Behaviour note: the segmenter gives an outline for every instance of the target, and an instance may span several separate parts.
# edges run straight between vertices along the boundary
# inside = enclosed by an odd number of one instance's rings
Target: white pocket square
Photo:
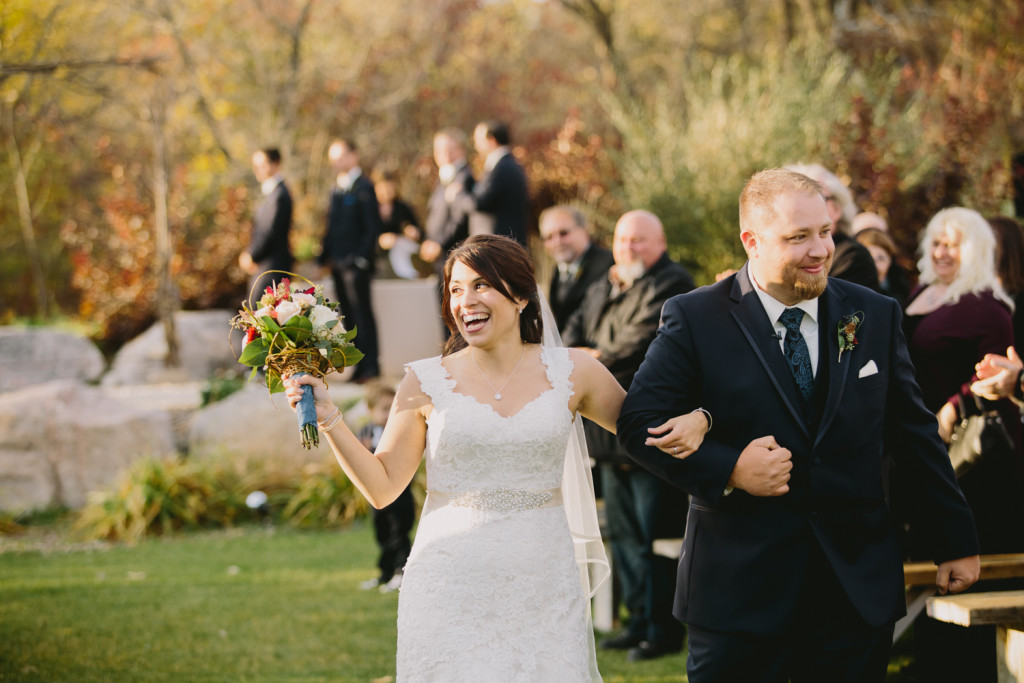
[[[878,373],[878,368],[873,360],[869,360],[869,362],[862,367],[859,372],[858,378],[862,378],[870,376]]]

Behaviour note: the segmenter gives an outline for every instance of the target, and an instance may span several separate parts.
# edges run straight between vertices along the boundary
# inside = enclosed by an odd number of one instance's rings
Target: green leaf
[[[280,332],[281,328],[274,319],[269,316],[262,316],[261,320],[271,334],[276,334]]]
[[[256,368],[261,367],[265,364],[270,345],[267,341],[258,336],[245,346],[239,358],[239,362],[244,365]]]
[[[310,337],[312,330],[312,324],[309,319],[301,315],[294,315],[285,324],[282,329],[286,336],[297,345],[301,345]]]
[[[350,366],[359,362],[365,355],[355,347],[351,345],[346,346],[334,348],[331,354],[330,360],[332,367],[339,368]]]
[[[285,388],[281,379],[278,375],[269,372],[266,377],[267,386],[271,394],[284,392]]]

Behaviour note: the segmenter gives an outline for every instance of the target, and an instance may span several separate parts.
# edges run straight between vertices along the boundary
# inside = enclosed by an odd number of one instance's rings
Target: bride
[[[483,235],[468,238],[446,261],[443,317],[452,334],[442,356],[411,363],[398,391],[376,453],[369,453],[346,427],[323,382],[307,375],[286,380],[288,399],[293,408],[307,385],[312,385],[320,427],[344,471],[375,508],[389,504],[412,481],[425,450],[428,492],[399,597],[397,681],[599,681],[587,604],[590,568],[608,569],[598,531],[589,466],[576,444],[579,414],[613,432],[625,391],[600,362],[583,352],[541,342],[555,327],[542,322],[542,305],[528,252],[511,238]],[[674,418],[652,431],[649,443],[677,457],[686,457],[700,444],[708,424],[701,412]]]

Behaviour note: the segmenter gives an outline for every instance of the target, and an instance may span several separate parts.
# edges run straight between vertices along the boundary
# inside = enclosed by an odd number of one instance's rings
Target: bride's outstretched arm
[[[612,433],[616,431],[616,422],[626,393],[603,364],[586,353],[573,349],[571,353],[574,365],[573,382],[579,402],[576,408],[579,413]],[[651,435],[647,440],[647,445],[653,446],[674,457],[684,458],[696,451],[710,427],[709,414],[699,410],[688,414],[679,415],[658,426],[648,430]]]
[[[406,375],[398,389],[387,423],[375,453],[367,450],[341,419],[335,421],[337,408],[331,400],[326,385],[322,380],[308,375],[285,379],[286,395],[293,410],[302,394],[302,386],[307,384],[313,387],[318,422],[330,428],[321,431],[345,473],[374,507],[379,509],[393,502],[411,481],[416,472],[425,447],[426,427],[424,411],[430,402],[420,389],[417,378],[411,372]]]

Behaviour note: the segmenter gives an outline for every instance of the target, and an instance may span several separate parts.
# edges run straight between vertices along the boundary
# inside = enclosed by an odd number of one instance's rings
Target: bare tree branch
[[[63,60],[47,62],[25,63],[14,63],[0,64],[0,76],[5,77],[21,74],[51,74],[60,70],[82,70],[100,68],[141,68],[154,71],[159,62],[163,61],[163,57],[146,57],[135,59],[114,58],[87,60]]]

